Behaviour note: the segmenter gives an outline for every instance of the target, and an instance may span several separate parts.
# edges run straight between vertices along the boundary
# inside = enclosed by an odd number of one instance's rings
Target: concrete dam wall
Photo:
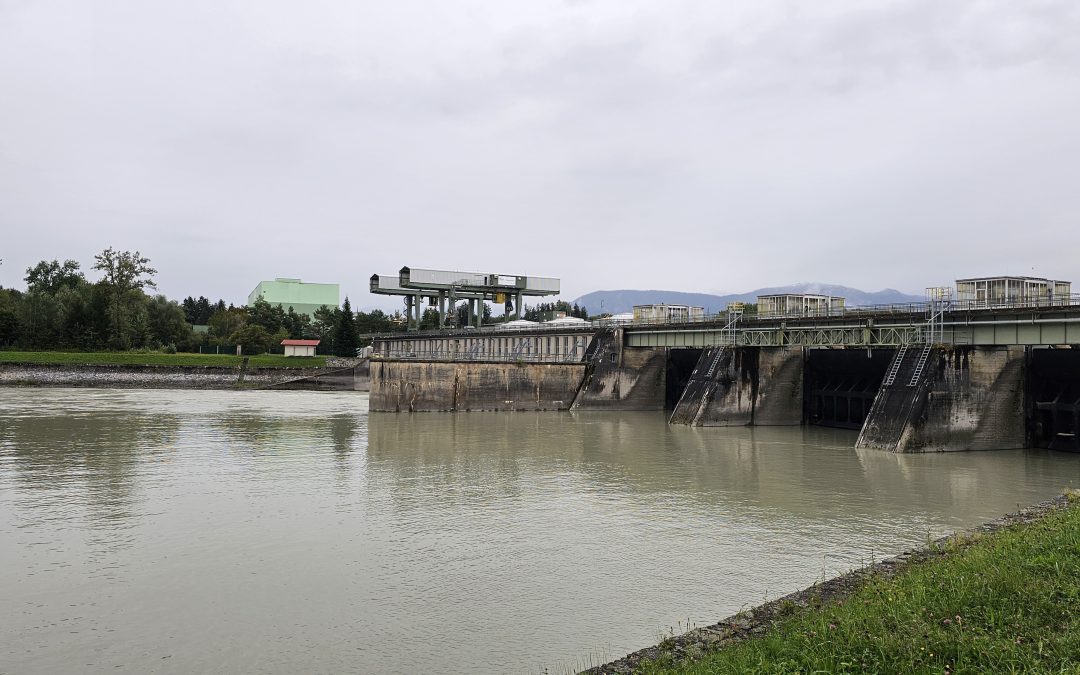
[[[585,373],[585,364],[546,364],[514,363],[373,361],[371,365],[371,379],[369,399],[370,410],[388,412],[567,410],[573,403]]]
[[[370,408],[374,411],[560,410],[633,411],[670,409],[670,423],[698,426],[758,426],[812,424],[860,430],[856,446],[896,452],[929,452],[1040,447],[1080,450],[1080,349],[1009,346],[937,346],[915,345],[899,348],[709,346],[680,348],[627,346],[621,328],[602,329],[591,338],[581,362],[556,363],[389,359],[371,361]]]
[[[802,349],[777,349],[714,347],[704,350],[685,390],[672,415],[671,422],[697,426],[798,425],[803,421],[802,398],[804,358]]]
[[[661,410],[665,408],[666,393],[667,349],[625,347],[622,331],[604,331],[596,336],[586,352],[586,368],[582,384],[573,403],[573,409],[590,410]]]
[[[968,347],[911,349],[900,355],[891,369],[895,370],[895,381],[883,383],[856,446],[903,452],[927,452],[965,450],[1012,449],[1026,447],[1025,409],[1025,363],[1028,356],[1024,347]],[[919,373],[916,366],[926,352],[925,368]]]

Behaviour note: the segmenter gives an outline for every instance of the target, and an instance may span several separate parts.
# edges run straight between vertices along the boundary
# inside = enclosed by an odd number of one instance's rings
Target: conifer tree
[[[346,297],[343,304],[334,333],[334,343],[337,356],[354,357],[359,346],[355,320],[348,297]]]

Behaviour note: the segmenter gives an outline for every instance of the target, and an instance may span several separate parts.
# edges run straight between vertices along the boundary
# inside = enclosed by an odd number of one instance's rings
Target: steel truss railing
[[[534,363],[582,363],[582,350],[573,350],[569,353],[551,354],[510,353],[494,354],[476,353],[472,351],[433,350],[429,351],[407,350],[392,350],[388,352],[376,352],[371,355],[371,361],[387,360],[392,361],[434,361],[463,362],[467,361],[511,363],[523,362]]]
[[[866,326],[822,327],[787,327],[775,329],[737,329],[736,334],[736,344],[740,346],[765,346],[769,347],[788,346],[893,346],[921,343],[924,338],[924,326],[886,326],[880,327]]]

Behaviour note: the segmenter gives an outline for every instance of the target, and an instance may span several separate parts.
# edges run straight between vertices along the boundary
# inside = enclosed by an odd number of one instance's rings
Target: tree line
[[[64,348],[81,350],[110,349],[121,350],[168,344],[173,345],[183,344],[191,331],[179,306],[160,295],[150,296],[145,291],[156,287],[152,277],[156,272],[139,252],[117,251],[109,247],[96,256],[93,269],[101,273],[101,280],[88,282],[76,261],[42,261],[26,270],[26,291],[0,288],[0,345],[32,349],[55,349]]]
[[[565,313],[566,316],[588,320],[589,318],[588,312],[585,306],[580,306],[576,303],[571,305],[569,302],[561,300],[553,303],[540,303],[534,306],[526,305],[523,318],[532,321],[540,321],[552,319],[558,313]]]
[[[310,316],[260,299],[245,307],[189,296],[179,303],[153,291],[157,271],[140,252],[118,251],[110,247],[95,256],[92,270],[101,274],[97,281],[88,280],[76,260],[44,260],[26,270],[26,290],[0,288],[0,347],[34,350],[127,350],[136,349],[191,352],[210,350],[233,351],[238,344],[246,355],[279,350],[282,339],[320,339],[319,353],[353,356],[362,345],[359,335],[405,330],[405,318],[399,311],[391,315],[377,309],[370,312],[353,311],[347,296],[341,307],[322,306]],[[560,301],[524,307],[524,318],[535,321],[550,319],[556,311],[587,320],[587,308]],[[422,315],[421,330],[439,326],[438,310],[429,306]],[[459,304],[447,324],[467,326],[467,305]],[[483,303],[483,324],[505,321],[507,316],[493,317],[490,304]]]
[[[87,279],[76,260],[44,261],[26,269],[26,290],[0,288],[0,347],[34,350],[74,350],[78,351],[146,349],[172,352],[241,347],[245,355],[277,350],[282,339],[320,339],[319,352],[353,356],[361,345],[359,334],[400,330],[404,321],[376,309],[369,313],[353,312],[347,297],[342,307],[322,307],[309,317],[259,299],[251,305],[238,308],[219,299],[215,304],[204,297],[186,297],[182,303],[146,291],[156,289],[155,270],[140,252],[118,251],[109,247],[96,256],[92,269],[102,275],[96,282]],[[193,326],[207,326],[206,330],[197,332]]]

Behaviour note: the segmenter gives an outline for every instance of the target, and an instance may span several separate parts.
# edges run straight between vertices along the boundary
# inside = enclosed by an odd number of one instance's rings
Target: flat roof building
[[[652,304],[648,305],[634,305],[633,310],[633,320],[640,321],[675,322],[695,320],[701,320],[704,316],[704,308],[684,305],[664,304]]]
[[[812,294],[778,294],[757,296],[757,315],[762,317],[789,316],[799,317],[810,316],[828,316],[842,314],[845,306],[845,301],[844,297]]]
[[[1053,280],[1042,278],[1014,276],[991,277],[960,279],[956,281],[956,299],[959,303],[983,306],[1018,304],[1068,304],[1071,292],[1071,282]]]
[[[300,279],[284,278],[277,278],[272,281],[261,281],[248,296],[248,304],[250,305],[260,298],[273,305],[281,306],[286,309],[292,307],[296,313],[311,315],[321,306],[339,307],[340,292],[338,284],[312,283],[304,283]]]

